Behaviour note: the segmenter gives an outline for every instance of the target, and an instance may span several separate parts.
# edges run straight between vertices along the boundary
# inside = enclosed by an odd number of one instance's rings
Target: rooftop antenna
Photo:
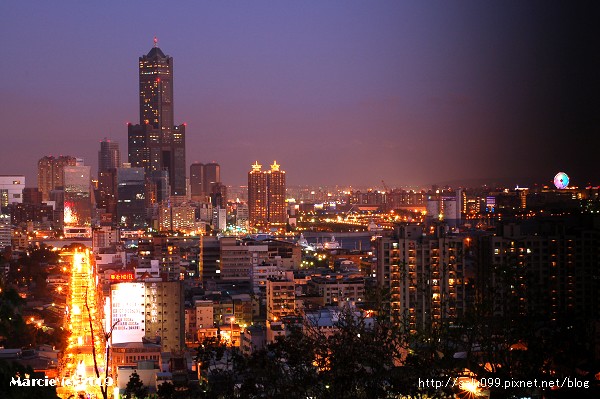
[[[158,40],[156,36],[154,36],[153,40],[154,44],[154,48],[158,47],[157,46]]]

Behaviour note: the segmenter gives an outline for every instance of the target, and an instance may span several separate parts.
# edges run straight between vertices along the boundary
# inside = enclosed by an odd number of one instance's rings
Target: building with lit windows
[[[251,256],[248,250],[250,248],[241,244],[243,243],[234,237],[222,237],[220,240],[220,280],[233,280],[237,281],[242,280],[250,280],[251,266]]]
[[[377,283],[390,291],[391,317],[399,323],[403,317],[408,317],[408,328],[413,331],[443,323],[452,324],[458,317],[463,315],[467,306],[467,280],[465,270],[465,237],[449,235],[442,233],[423,237],[422,226],[401,226],[392,237],[380,237],[377,241]]]
[[[105,210],[105,220],[113,222],[116,220],[117,189],[116,176],[116,170],[121,167],[120,152],[118,143],[105,138],[100,144],[100,149],[98,153],[98,183],[96,192],[97,208]]]
[[[111,284],[110,305],[109,303],[111,325],[115,325],[111,338],[113,344],[145,341],[160,344],[163,352],[179,351],[184,348],[185,320],[183,289],[181,281],[163,281],[159,279],[147,279],[140,282],[123,282]]]
[[[104,172],[121,167],[120,153],[119,146],[118,142],[112,141],[106,138],[100,142],[100,149],[98,155],[98,172]]]
[[[63,170],[65,166],[76,166],[77,162],[77,158],[70,156],[61,156],[57,157],[51,156],[45,156],[38,161],[38,188],[42,196],[42,201],[46,201],[50,200],[50,194],[52,191],[63,187]]]
[[[171,195],[186,195],[185,124],[174,126],[173,68],[173,58],[164,54],[154,39],[154,46],[147,54],[139,58],[139,93],[140,121],[138,125],[128,124],[128,159],[132,166],[144,168],[148,176],[152,176],[151,172],[167,170],[171,189]]]
[[[190,165],[190,191],[191,199],[195,201],[204,201],[206,196],[206,191],[204,181],[204,164],[199,162],[195,162]]]
[[[283,317],[295,315],[295,282],[286,278],[273,278],[267,280],[266,288],[267,300],[267,321],[276,322],[281,321]]]
[[[203,171],[204,173],[204,178],[203,178],[205,190],[207,194],[211,194],[215,185],[220,184],[221,180],[220,173],[220,165],[215,162],[211,162],[204,165]]]
[[[91,226],[91,213],[92,209],[91,196],[91,178],[89,166],[78,165],[78,166],[63,166],[64,206],[64,226]]]
[[[307,283],[310,291],[318,296],[323,298],[325,304],[330,305],[337,305],[346,302],[357,304],[365,300],[365,281],[363,277],[345,277],[338,275],[333,277],[327,276],[313,276]]]
[[[251,166],[252,168],[248,175],[248,196],[249,222],[251,226],[258,228],[284,226],[287,220],[286,195],[286,178],[285,171],[280,170],[280,166],[275,160],[268,171],[263,171],[262,166],[257,162]]]
[[[159,208],[159,231],[180,231],[187,232],[194,231],[200,228],[200,224],[196,222],[195,213],[195,209],[191,206],[187,204],[176,205],[166,204],[163,203]]]
[[[482,236],[477,240],[481,255],[481,265],[478,269],[477,277],[479,296],[492,306],[495,315],[523,316],[542,322],[554,322],[567,320],[571,323],[599,320],[600,312],[600,288],[598,266],[600,259],[600,230],[593,220],[583,217],[575,222],[567,218],[541,219],[525,222],[504,222],[499,225],[495,234]]]
[[[116,206],[117,222],[120,226],[134,229],[146,227],[146,190],[144,172],[144,168],[127,167],[117,168],[117,201]]]
[[[7,214],[0,213],[0,252],[4,251],[7,247],[11,247],[12,243],[12,231],[11,216]]]
[[[25,176],[21,175],[0,175],[0,206],[5,207],[10,204],[17,203],[23,203],[23,194],[25,187]]]
[[[240,229],[247,230],[248,226],[249,217],[249,213],[248,204],[236,203],[235,210],[235,220],[236,226]]]

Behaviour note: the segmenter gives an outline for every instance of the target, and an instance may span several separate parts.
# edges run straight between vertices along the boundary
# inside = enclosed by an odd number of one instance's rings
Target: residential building
[[[252,165],[252,169],[248,175],[248,196],[249,222],[251,226],[259,229],[273,227],[280,227],[284,226],[287,220],[286,195],[286,178],[285,171],[280,170],[280,166],[275,160],[269,171],[262,171],[262,166],[257,162]]]

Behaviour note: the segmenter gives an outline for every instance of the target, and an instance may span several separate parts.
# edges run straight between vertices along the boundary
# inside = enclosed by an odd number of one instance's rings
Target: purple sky
[[[27,2],[3,2],[0,8],[0,28],[3,58],[0,85],[0,174],[26,174],[28,186],[36,186],[36,162],[41,156],[65,154],[83,157],[95,172],[100,139],[107,137],[120,143],[123,159],[127,154],[126,122],[139,122],[138,103],[137,58],[150,50],[155,34],[163,51],[174,58],[175,122],[187,124],[187,161],[220,162],[224,184],[245,184],[249,167],[256,159],[265,166],[276,159],[288,173],[288,184],[363,185],[420,185],[465,179],[508,178],[524,183],[532,179],[549,182],[559,169],[568,173],[575,184],[600,183],[597,161],[598,135],[597,94],[599,36],[591,27],[595,10],[571,9],[546,2],[379,1],[101,2]]]

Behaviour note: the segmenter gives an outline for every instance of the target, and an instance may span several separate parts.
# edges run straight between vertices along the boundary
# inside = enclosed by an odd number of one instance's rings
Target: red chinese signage
[[[134,273],[132,272],[121,272],[119,273],[114,273],[110,274],[110,280],[113,281],[130,281],[134,280]]]

